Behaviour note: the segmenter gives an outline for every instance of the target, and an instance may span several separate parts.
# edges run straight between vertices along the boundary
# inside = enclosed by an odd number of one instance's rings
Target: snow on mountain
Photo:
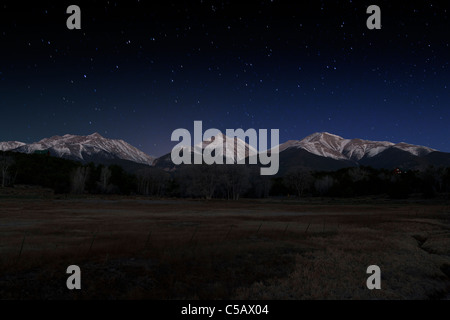
[[[57,156],[67,158],[73,158],[80,161],[84,161],[86,157],[99,155],[105,158],[112,159],[117,158],[143,164],[151,165],[155,159],[122,140],[116,140],[104,138],[98,132],[87,136],[80,136],[67,134],[63,136],[54,136],[50,138],[46,138],[34,143],[20,146],[15,151],[27,153],[32,153],[39,150],[49,150]]]
[[[234,157],[234,161],[236,162],[250,156],[254,156],[257,155],[257,150],[253,147],[248,144],[244,141],[236,137],[232,138],[221,133],[215,136],[214,136],[208,141],[204,141],[199,143],[192,147],[182,147],[183,152],[191,152],[199,154],[204,154],[206,148],[212,151],[213,149],[220,153],[214,153],[214,156],[220,156],[226,158],[227,150],[233,150],[232,153]]]
[[[236,161],[244,159],[249,156],[253,156],[257,154],[257,150],[248,144],[244,141],[236,137],[231,138],[223,134],[220,134],[212,137],[211,141],[203,141],[201,144],[196,146],[197,147],[201,146],[202,149],[208,148],[209,150],[216,149],[222,144],[222,150],[223,152],[219,155],[226,157],[226,150],[233,150],[233,156]]]
[[[375,156],[391,147],[403,150],[417,156],[422,156],[437,150],[435,150],[430,148],[402,143],[395,144],[387,141],[372,141],[357,139],[345,139],[339,136],[325,132],[321,133],[315,133],[301,140],[292,140],[280,145],[280,152],[290,148],[301,148],[313,154],[338,160],[349,160],[358,161],[365,157],[370,158]]]
[[[25,145],[25,143],[16,141],[9,141],[7,142],[0,142],[0,151],[8,151],[13,150],[24,145]]]
[[[55,136],[30,144],[15,141],[5,142],[0,142],[0,151],[6,151],[13,150],[18,152],[31,153],[40,150],[49,150],[52,155],[80,161],[114,160],[119,159],[126,160],[141,164],[154,165],[155,159],[122,140],[116,140],[104,138],[98,132],[87,136],[80,136],[67,134],[63,136]],[[279,145],[279,153],[291,148],[302,149],[312,154],[319,156],[337,160],[349,160],[353,162],[371,158],[389,149],[393,148],[407,152],[413,155],[422,157],[436,150],[427,147],[408,144],[403,142],[396,144],[385,141],[372,141],[357,139],[347,139],[325,132],[312,134],[301,140],[291,140]],[[226,150],[233,150],[234,160],[237,161],[257,154],[257,150],[239,138],[231,138],[221,133],[212,138],[211,141],[204,141],[193,147],[182,147],[184,152],[204,153],[206,148],[221,151],[220,156],[226,157]],[[217,149],[221,144],[222,150]]]
[[[352,139],[350,140],[346,139],[343,143],[342,153],[346,158],[351,160],[358,161],[365,157],[372,157],[395,145],[391,142],[383,141],[372,141],[357,139]]]
[[[396,148],[410,153],[417,156],[423,156],[435,151],[437,151],[437,150],[422,146],[417,146],[409,144],[403,142],[395,145],[393,146]]]
[[[345,140],[341,137],[332,134],[326,133],[315,133],[303,139],[300,143],[300,147],[311,153],[329,158],[338,159],[338,160],[343,159],[341,160],[348,159],[342,153],[342,146]]]

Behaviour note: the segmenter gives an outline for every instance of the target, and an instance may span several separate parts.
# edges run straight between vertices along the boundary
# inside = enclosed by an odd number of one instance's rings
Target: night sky
[[[294,1],[189,1],[131,1],[53,1],[53,5],[38,0],[30,6],[18,1],[2,1],[0,11],[0,141],[16,140],[28,143],[56,135],[73,134],[86,135],[97,132],[108,138],[121,138],[151,155],[158,156],[168,152],[176,143],[170,141],[172,131],[178,128],[193,130],[193,120],[202,120],[204,128],[280,129],[280,142],[292,139],[301,139],[312,133],[325,131],[345,137],[419,144],[450,153],[450,40],[449,1],[394,1],[351,1]],[[366,9],[371,3],[381,7],[382,30],[368,30]],[[81,7],[81,30],[68,30],[66,8],[73,3]]]

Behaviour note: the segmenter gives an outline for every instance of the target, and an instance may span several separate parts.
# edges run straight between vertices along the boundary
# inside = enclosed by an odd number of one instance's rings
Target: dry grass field
[[[380,199],[336,200],[315,199],[306,201],[282,200],[207,201],[112,197],[58,198],[44,192],[38,196],[26,191],[12,195],[0,189],[0,299],[448,299],[450,295],[450,207],[444,203],[392,202]],[[66,288],[66,268],[73,264],[80,266],[82,273],[82,290],[72,292]],[[370,291],[366,288],[367,267],[374,264],[380,266],[382,274],[382,289]]]

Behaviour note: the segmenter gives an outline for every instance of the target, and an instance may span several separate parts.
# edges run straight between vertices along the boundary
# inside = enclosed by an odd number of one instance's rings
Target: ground
[[[213,201],[139,198],[135,197],[87,197],[79,198],[57,197],[45,192],[36,197],[25,193],[10,195],[3,190],[0,194],[0,299],[446,299],[450,298],[450,207],[443,201],[424,202],[410,201],[393,202],[385,199],[350,199],[344,200],[322,199],[297,200],[287,199],[224,201]],[[82,270],[82,290],[71,291],[66,288],[66,267],[77,264]],[[370,291],[366,285],[366,268],[371,265],[379,265],[382,276],[382,289]]]

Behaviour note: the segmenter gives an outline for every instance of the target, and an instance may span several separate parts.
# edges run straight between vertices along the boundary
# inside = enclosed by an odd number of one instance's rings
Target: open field
[[[379,201],[349,201],[316,200],[308,202],[274,200],[210,201],[178,200],[151,200],[143,198],[96,198],[64,199],[50,198],[34,199],[24,197],[14,199],[0,198],[0,299],[281,299],[450,299],[450,207],[444,203],[419,203]],[[66,288],[66,267],[73,264],[80,266],[82,273],[82,291],[72,292]],[[382,289],[371,291],[366,288],[367,267],[374,264],[380,266],[382,273]]]

